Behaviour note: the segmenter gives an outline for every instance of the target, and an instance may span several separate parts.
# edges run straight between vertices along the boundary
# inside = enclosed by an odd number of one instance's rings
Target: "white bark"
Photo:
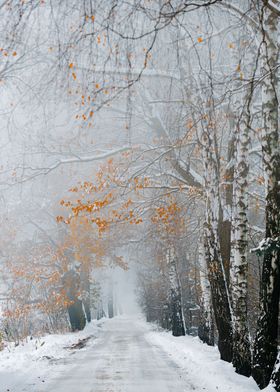
[[[262,97],[262,112],[263,116],[262,139],[263,164],[266,180],[266,225],[265,242],[272,244],[264,252],[263,268],[262,272],[261,287],[260,314],[258,321],[258,326],[254,352],[253,375],[259,386],[263,388],[268,384],[272,373],[277,354],[278,323],[280,284],[280,254],[279,241],[280,219],[280,154],[278,120],[278,50],[279,28],[279,18],[276,12],[264,3],[261,16],[263,40],[262,45],[262,72],[263,76]]]
[[[213,129],[206,128],[203,135],[205,174],[206,211],[204,230],[204,241],[209,279],[210,282],[214,314],[219,336],[218,346],[222,359],[231,362],[232,358],[232,312],[226,276],[220,249],[220,240],[218,235],[220,211],[221,205],[219,188],[220,184],[219,164],[217,160],[218,154],[217,147],[217,143],[213,134]],[[210,122],[210,114],[208,120]]]
[[[233,316],[233,363],[238,373],[249,376],[251,372],[251,358],[248,327],[247,322],[247,301],[248,279],[248,204],[248,195],[247,197],[248,183],[249,164],[248,160],[250,139],[249,130],[250,115],[247,109],[247,99],[245,103],[246,108],[244,109],[246,113],[242,115],[236,134],[236,146],[235,161],[236,163],[234,172],[233,193],[232,228],[231,271],[231,282],[232,294]],[[251,98],[248,98],[250,105]]]
[[[202,322],[201,329],[199,335],[200,339],[210,345],[214,345],[214,330],[212,309],[211,292],[210,281],[209,283],[207,267],[205,257],[205,252],[204,248],[203,241],[200,241],[199,248],[199,271],[201,291],[202,296],[201,301],[201,310]]]

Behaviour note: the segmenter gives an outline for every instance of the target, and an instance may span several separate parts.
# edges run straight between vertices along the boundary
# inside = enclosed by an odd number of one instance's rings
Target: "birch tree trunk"
[[[219,214],[219,237],[221,252],[222,259],[225,271],[227,282],[229,282],[230,268],[231,244],[231,217],[233,198],[233,185],[234,170],[233,163],[234,157],[235,139],[233,136],[228,143],[228,165],[225,171],[225,178],[227,183],[222,200],[223,204],[220,209]],[[234,126],[234,122],[230,120],[232,129]]]
[[[277,356],[277,344],[278,324],[280,281],[280,248],[279,244],[280,222],[280,155],[278,121],[278,100],[277,96],[278,84],[277,70],[278,52],[278,29],[279,19],[278,15],[263,2],[262,19],[263,36],[262,51],[262,68],[263,76],[262,99],[263,123],[262,148],[263,154],[263,165],[266,177],[266,226],[265,239],[262,244],[262,249],[264,254],[261,284],[260,313],[258,323],[256,339],[254,347],[253,370],[253,377],[261,388],[265,387],[269,382]]]
[[[203,246],[202,240],[199,247],[199,265],[200,283],[202,295],[201,304],[201,319],[200,324],[198,330],[198,335],[201,340],[208,345],[213,346],[214,344],[214,324],[212,306],[211,295],[211,291],[205,258],[204,244]]]
[[[87,322],[91,322],[91,305],[90,286],[89,269],[82,265],[80,276],[81,282],[82,300],[87,320]]]
[[[247,376],[251,375],[251,354],[248,325],[247,308],[248,282],[248,235],[248,199],[247,195],[248,187],[247,177],[249,172],[248,151],[250,141],[249,128],[250,118],[249,109],[246,102],[245,115],[242,115],[237,129],[236,140],[235,167],[234,173],[233,192],[232,224],[231,273],[232,304],[233,306],[233,358],[232,362],[236,369],[237,373]],[[250,105],[251,98],[250,97],[248,105]]]
[[[219,335],[218,342],[218,347],[220,352],[221,358],[226,361],[231,362],[232,358],[232,324],[230,300],[229,295],[225,271],[220,250],[219,238],[218,231],[219,213],[221,207],[219,185],[219,166],[214,152],[217,148],[214,138],[212,127],[204,132],[203,138],[205,153],[204,161],[205,165],[205,179],[206,201],[206,216],[204,228],[204,242],[206,259],[208,271],[208,276],[211,288],[213,308],[216,323]]]

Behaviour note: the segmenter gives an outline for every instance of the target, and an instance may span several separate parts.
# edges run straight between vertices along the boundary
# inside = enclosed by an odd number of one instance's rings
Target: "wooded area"
[[[136,278],[136,296],[148,322],[155,322],[178,337],[187,334],[197,336],[208,345],[218,345],[221,359],[232,363],[239,375],[253,376],[261,390],[270,383],[280,392],[279,319],[280,267],[280,159],[279,124],[279,48],[280,2],[276,0],[64,0],[3,0],[0,4],[0,38],[1,199],[1,339],[18,343],[28,336],[82,329],[93,318],[110,317],[122,312],[122,300],[115,297],[114,284],[116,270],[132,271]]]

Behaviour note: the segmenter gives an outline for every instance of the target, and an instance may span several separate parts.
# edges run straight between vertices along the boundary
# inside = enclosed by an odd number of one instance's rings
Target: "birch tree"
[[[269,6],[269,2],[264,2],[261,8],[260,21],[262,28],[262,114],[263,121],[262,128],[262,146],[263,164],[266,177],[266,209],[265,213],[266,223],[265,237],[259,248],[263,254],[263,262],[261,283],[260,316],[258,322],[258,328],[254,346],[253,376],[261,388],[265,387],[269,382],[277,355],[278,316],[279,312],[280,272],[280,250],[279,241],[280,219],[280,158],[278,98],[278,58],[279,16],[275,10]]]
[[[202,295],[201,296],[201,322],[198,331],[198,335],[201,340],[209,345],[214,346],[214,321],[212,305],[211,294],[211,287],[209,282],[206,262],[206,258],[204,249],[203,238],[201,238],[199,246],[199,253],[200,283]]]
[[[203,137],[205,152],[205,157],[204,161],[205,167],[206,210],[204,230],[204,242],[208,271],[209,280],[211,288],[214,314],[219,334],[218,346],[221,355],[221,359],[231,362],[232,358],[232,331],[231,322],[232,318],[231,307],[228,288],[225,273],[225,271],[221,255],[218,234],[218,229],[219,213],[221,206],[221,202],[219,190],[219,172],[216,152],[217,146],[215,138],[212,134],[213,130],[206,127]],[[211,123],[210,119],[207,120]]]
[[[234,172],[233,191],[232,228],[232,250],[231,280],[233,311],[233,364],[236,368],[237,372],[249,376],[251,373],[251,354],[249,336],[247,312],[248,263],[247,254],[248,256],[248,199],[247,195],[248,189],[248,175],[249,171],[248,152],[250,141],[250,109],[245,106],[245,114],[241,113],[241,118],[238,125],[236,139],[235,168]],[[250,105],[250,99],[247,105]]]

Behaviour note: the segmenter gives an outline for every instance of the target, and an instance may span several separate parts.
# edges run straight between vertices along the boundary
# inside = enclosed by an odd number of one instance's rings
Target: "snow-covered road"
[[[79,332],[56,335],[48,335],[39,339],[29,339],[24,343],[15,348],[11,344],[0,352],[0,392],[169,392],[237,392],[257,392],[259,389],[253,379],[244,377],[236,374],[231,364],[220,360],[219,352],[216,347],[210,347],[204,344],[197,338],[189,336],[174,338],[170,332],[161,331],[154,325],[148,324],[139,317],[135,318],[122,316],[111,319],[96,320],[86,326],[85,330]],[[77,343],[86,340],[86,344],[82,349],[77,349]],[[266,392],[275,390],[268,387]]]
[[[143,322],[127,318],[116,318],[104,324],[103,329],[97,343],[88,346],[74,355],[73,355],[66,369],[60,369],[59,373],[52,375],[52,380],[44,385],[39,391],[45,392],[171,392],[181,392],[195,390],[184,379],[183,371],[170,358],[166,352],[146,339],[145,334],[149,331]]]

